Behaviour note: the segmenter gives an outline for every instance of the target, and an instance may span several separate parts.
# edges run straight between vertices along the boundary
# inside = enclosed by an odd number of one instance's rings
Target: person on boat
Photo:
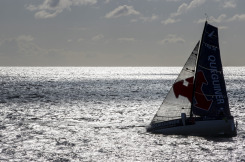
[[[220,108],[219,111],[219,116],[225,116],[224,109],[225,108]]]

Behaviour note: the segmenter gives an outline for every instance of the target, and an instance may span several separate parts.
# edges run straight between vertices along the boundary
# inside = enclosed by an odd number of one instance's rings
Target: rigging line
[[[207,68],[203,66],[199,65],[198,66],[204,69],[209,70],[209,71],[214,70],[214,69]],[[223,72],[215,69],[215,71],[219,73],[221,73]]]
[[[213,97],[218,95],[213,95],[209,94],[211,95],[207,94],[203,95],[202,93],[196,92],[194,93],[197,94],[204,96],[210,96]],[[228,98],[224,95],[219,95],[217,96],[222,96],[224,98]]]
[[[209,17],[207,13],[205,13],[206,21],[208,21]]]

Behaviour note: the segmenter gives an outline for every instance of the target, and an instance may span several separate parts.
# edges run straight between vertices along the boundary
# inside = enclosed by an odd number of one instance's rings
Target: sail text
[[[222,72],[217,71],[216,59],[214,55],[210,55],[208,58],[210,70],[211,70],[211,76],[213,88],[215,97],[217,101],[217,104],[223,104],[224,102],[224,97],[222,93],[221,87],[219,79],[219,74]]]

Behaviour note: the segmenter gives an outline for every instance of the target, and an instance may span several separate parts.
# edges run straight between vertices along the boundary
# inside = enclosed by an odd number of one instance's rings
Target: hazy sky
[[[201,37],[205,19],[205,13],[207,13],[211,24],[219,27],[220,48],[223,65],[228,66],[245,66],[245,0],[0,0],[0,66],[183,66],[197,42]]]

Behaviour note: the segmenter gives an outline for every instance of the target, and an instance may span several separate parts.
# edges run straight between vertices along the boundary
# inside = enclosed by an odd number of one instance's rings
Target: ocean
[[[75,161],[140,161],[144,162],[151,161],[228,161],[245,161],[245,67],[225,67],[224,71],[231,112],[238,124],[238,136],[233,138],[203,137],[153,134],[146,132],[145,128],[151,121],[181,69],[180,67],[0,67],[0,161],[54,161],[58,162]]]

